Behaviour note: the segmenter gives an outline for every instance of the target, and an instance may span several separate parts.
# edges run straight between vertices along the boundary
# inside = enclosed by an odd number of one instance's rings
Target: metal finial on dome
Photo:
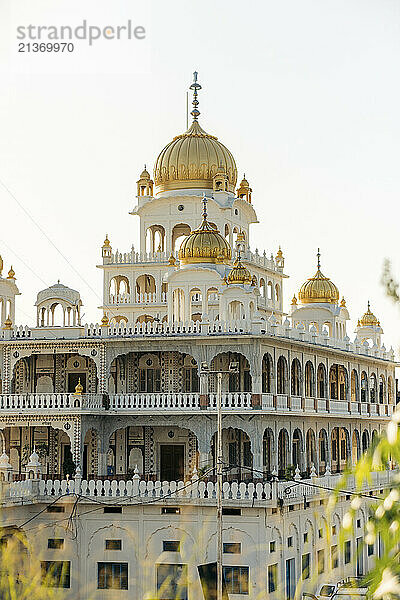
[[[191,112],[194,121],[197,121],[200,114],[197,107],[198,107],[199,103],[197,99],[198,94],[198,90],[202,89],[202,87],[197,81],[198,73],[196,70],[193,74],[193,82],[190,87],[191,90],[193,90],[193,99],[192,103],[193,105],[193,109]]]
[[[368,299],[367,306],[367,310],[370,311],[370,302]]]
[[[321,256],[320,252],[320,248],[318,248],[317,251],[317,267],[319,271],[321,265],[320,264],[320,256]]]
[[[204,194],[203,197],[202,201],[203,203],[203,217],[205,221],[207,217],[207,204],[208,200],[206,194]]]

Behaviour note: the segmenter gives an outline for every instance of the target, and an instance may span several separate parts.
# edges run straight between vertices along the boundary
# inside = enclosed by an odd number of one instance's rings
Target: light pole
[[[217,560],[217,600],[223,600],[222,596],[223,588],[223,571],[222,560],[223,556],[222,531],[222,498],[223,476],[223,461],[222,438],[222,386],[223,374],[227,375],[239,372],[239,362],[230,362],[228,370],[210,370],[208,364],[204,362],[201,365],[201,374],[209,377],[212,375],[217,375],[217,451],[216,455],[217,469]]]

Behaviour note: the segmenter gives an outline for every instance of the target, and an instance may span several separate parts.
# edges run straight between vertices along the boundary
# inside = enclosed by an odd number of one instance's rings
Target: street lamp
[[[229,365],[228,370],[210,370],[208,363],[202,361],[200,374],[209,377],[212,375],[217,375],[217,467],[217,600],[223,600],[222,595],[223,588],[222,585],[223,580],[222,557],[223,552],[222,537],[222,497],[223,475],[223,462],[222,439],[222,379],[224,375],[234,374],[239,372],[239,362],[233,360]]]

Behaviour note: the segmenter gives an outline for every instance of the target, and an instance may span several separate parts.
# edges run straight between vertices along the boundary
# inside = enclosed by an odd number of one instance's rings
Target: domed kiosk
[[[37,308],[37,327],[53,327],[60,326],[65,327],[80,326],[81,313],[80,315],[82,303],[79,292],[64,285],[59,282],[39,292],[37,296],[37,300],[35,304]],[[59,323],[57,320],[57,313],[60,305],[63,316]]]

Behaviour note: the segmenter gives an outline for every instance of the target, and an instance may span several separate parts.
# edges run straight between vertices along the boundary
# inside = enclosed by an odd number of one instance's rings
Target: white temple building
[[[350,481],[330,522],[326,517],[326,498],[348,465],[354,464],[384,430],[395,406],[395,353],[384,346],[382,326],[368,303],[352,340],[348,331],[349,309],[337,286],[324,274],[318,249],[315,275],[298,284],[298,294],[289,303],[285,297],[285,257],[281,248],[261,252],[251,250],[251,225],[257,222],[257,200],[245,176],[240,183],[233,153],[200,126],[198,92],[202,88],[195,77],[191,126],[163,148],[154,162],[154,179],[145,167],[137,182],[137,201],[131,212],[139,223],[140,246],[121,253],[106,235],[98,267],[103,270],[103,300],[97,323],[81,323],[81,294],[59,282],[36,295],[37,323],[21,326],[16,324],[16,298],[19,294],[12,266],[5,278],[0,260],[0,475],[3,497],[1,540],[21,530],[29,545],[29,561],[44,573],[54,568],[54,583],[67,599],[134,598],[169,600],[203,600],[197,566],[216,560],[215,472],[216,380],[201,373],[202,362],[217,372],[237,361],[240,369],[223,380],[224,528],[224,573],[230,599],[294,598],[296,586],[312,592],[317,581],[336,581],[348,575],[362,575],[381,550],[380,543],[361,549],[369,500],[364,498],[343,550],[339,543],[339,528],[355,487]],[[391,483],[393,464],[386,471],[373,473],[365,495],[374,496]],[[74,504],[75,529],[64,527]],[[59,498],[56,503],[40,514],[25,529],[23,523]]]

